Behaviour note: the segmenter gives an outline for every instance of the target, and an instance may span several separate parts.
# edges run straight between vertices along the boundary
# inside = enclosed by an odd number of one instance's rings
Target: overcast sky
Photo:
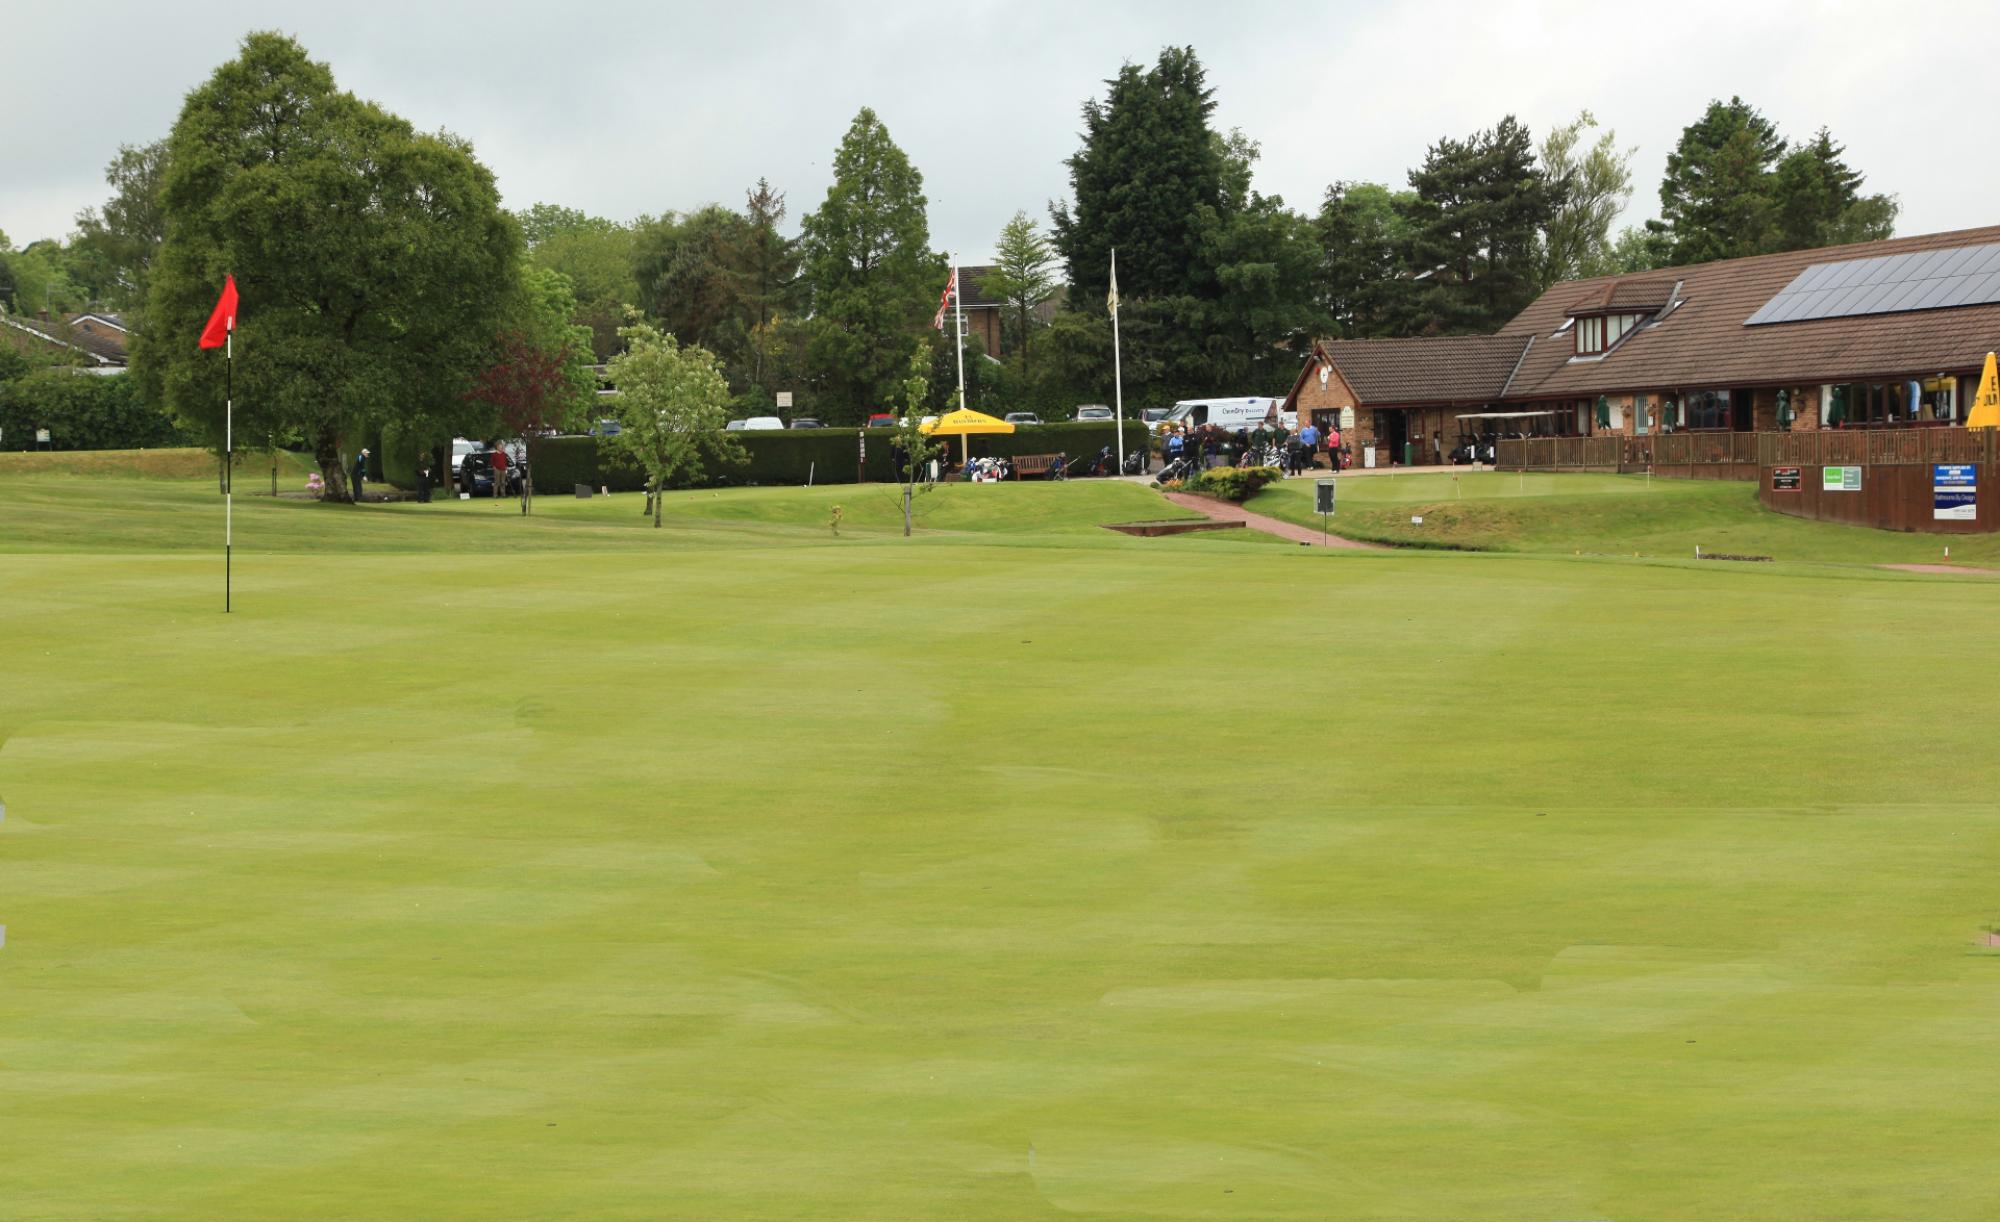
[[[1979,48],[1999,30],[1992,0],[1884,4],[1679,0],[1672,4],[1484,3],[1183,3],[1173,0],[928,4],[594,3],[570,9],[544,0],[147,3],[101,0],[81,22],[73,5],[8,3],[0,24],[10,45],[0,137],[0,228],[17,244],[68,233],[76,210],[103,200],[102,170],[120,142],[145,142],[167,133],[185,96],[255,27],[291,32],[348,87],[427,129],[447,128],[471,139],[513,208],[547,200],[618,218],[740,200],[759,175],[789,194],[792,225],[824,197],[832,150],[859,106],[872,105],[925,177],[933,244],[980,263],[1016,208],[1040,217],[1067,185],[1061,160],[1077,147],[1078,108],[1123,61],[1150,62],[1164,44],[1192,43],[1208,69],[1220,128],[1239,127],[1263,145],[1256,185],[1310,211],[1335,178],[1398,183],[1438,135],[1464,135],[1515,112],[1539,135],[1586,107],[1637,151],[1630,224],[1654,215],[1665,154],[1711,98],[1742,94],[1796,138],[1828,125],[1874,188],[1901,196],[1900,234],[2000,222],[2000,170],[1971,130],[1993,113]]]

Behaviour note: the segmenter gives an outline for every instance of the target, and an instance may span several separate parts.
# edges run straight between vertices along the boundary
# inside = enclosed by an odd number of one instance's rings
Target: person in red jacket
[[[506,496],[508,459],[507,453],[503,445],[496,443],[491,450],[491,466],[493,481],[493,496],[497,504]]]

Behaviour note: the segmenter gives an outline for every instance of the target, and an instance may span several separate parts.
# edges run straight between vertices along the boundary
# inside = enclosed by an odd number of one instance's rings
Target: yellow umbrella
[[[962,437],[964,461],[969,463],[969,436],[975,434],[1010,434],[1016,431],[1015,425],[992,416],[969,409],[960,409],[945,414],[933,423],[919,425],[920,431],[927,434],[948,436],[957,435]]]
[[[1966,428],[2000,428],[2000,366],[1996,365],[1996,354],[1990,351],[1986,357],[1980,385],[1966,422]]]

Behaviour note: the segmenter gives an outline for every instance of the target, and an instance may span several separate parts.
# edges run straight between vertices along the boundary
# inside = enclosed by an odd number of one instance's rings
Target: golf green
[[[0,475],[0,1120],[0,1213],[17,1217],[1476,1218],[1974,1218],[2000,1213],[1984,1135],[1997,1118],[2000,918],[1993,583],[1821,566],[1301,549],[1210,537],[1131,539],[1096,527],[1174,512],[1134,485],[942,489],[919,502],[919,537],[905,540],[889,489],[779,489],[677,494],[654,532],[631,497],[541,500],[531,520],[488,502],[349,508],[238,498],[235,614],[222,616],[214,482]]]

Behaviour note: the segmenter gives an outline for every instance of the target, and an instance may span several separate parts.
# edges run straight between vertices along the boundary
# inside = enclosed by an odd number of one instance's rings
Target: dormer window
[[[1575,318],[1575,350],[1578,355],[1593,355],[1603,353],[1616,344],[1627,333],[1637,328],[1646,316],[1638,313],[1616,313]]]

